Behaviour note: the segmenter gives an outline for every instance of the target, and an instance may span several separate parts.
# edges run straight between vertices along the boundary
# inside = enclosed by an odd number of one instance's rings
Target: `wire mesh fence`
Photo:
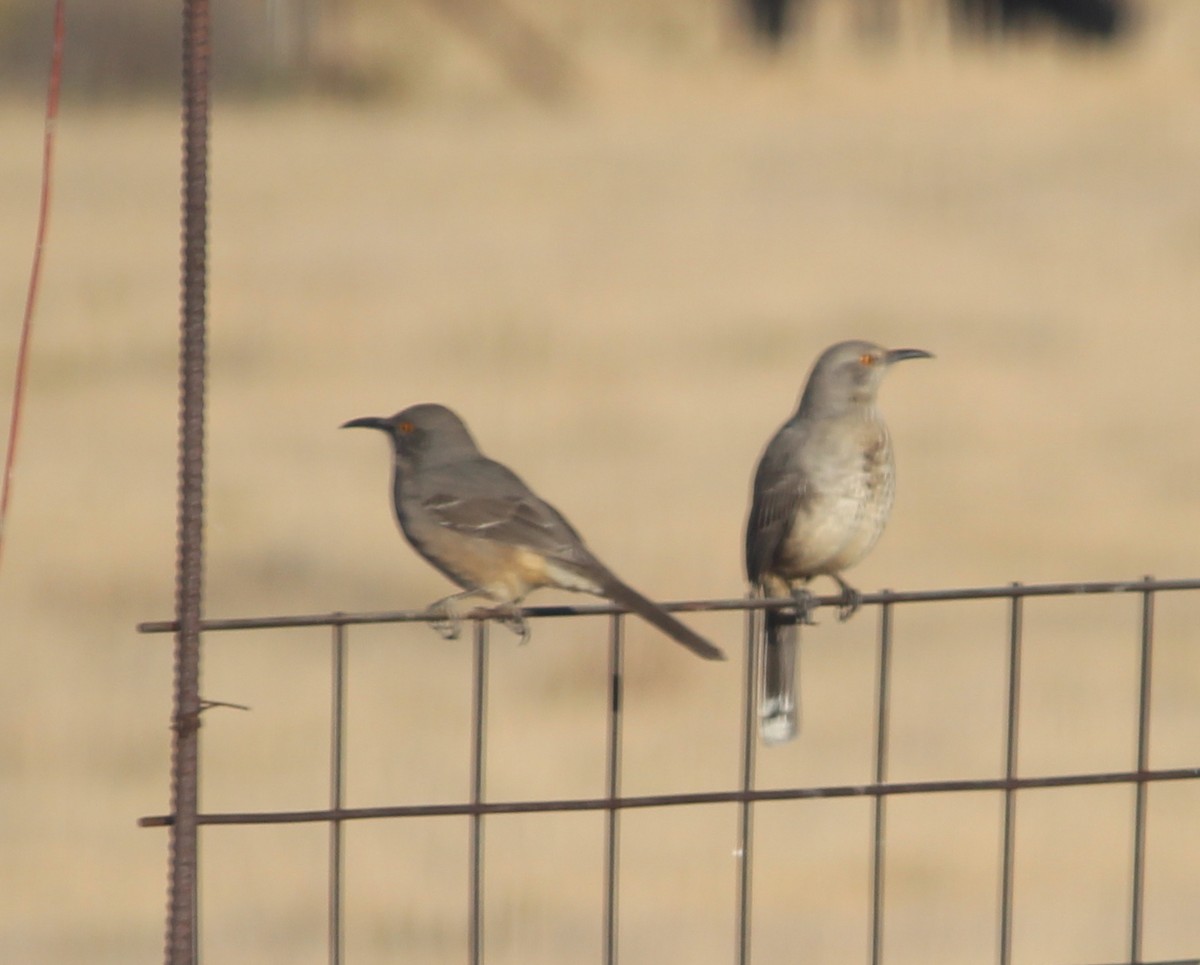
[[[739,690],[727,699],[740,702],[739,766],[726,789],[631,795],[622,792],[625,703],[625,614],[608,604],[538,607],[525,611],[532,620],[557,617],[605,619],[607,626],[607,682],[603,795],[592,797],[495,799],[486,792],[490,642],[488,621],[473,622],[470,692],[469,792],[462,801],[354,807],[346,804],[347,670],[354,628],[372,624],[423,622],[429,618],[424,612],[340,613],[204,621],[204,632],[326,627],[330,634],[328,807],[314,810],[271,810],[200,813],[198,825],[269,825],[322,823],[328,825],[327,926],[328,962],[346,961],[345,832],[351,822],[442,817],[466,818],[467,960],[473,965],[487,961],[485,871],[489,857],[484,834],[488,821],[499,815],[594,812],[603,816],[603,885],[596,913],[600,923],[598,949],[580,952],[580,960],[620,961],[621,860],[632,856],[621,841],[622,817],[633,811],[712,805],[735,806],[738,815],[733,852],[737,861],[736,883],[729,896],[734,924],[734,959],[741,965],[755,961],[753,872],[758,842],[753,825],[757,808],[776,801],[867,799],[870,805],[868,906],[864,910],[867,957],[872,964],[889,961],[885,932],[889,898],[887,858],[898,839],[888,837],[888,802],[900,797],[924,803],[951,794],[998,794],[999,881],[992,927],[995,962],[1020,962],[1013,937],[1020,935],[1017,812],[1021,797],[1040,789],[1116,786],[1131,789],[1133,797],[1127,828],[1130,857],[1125,878],[1124,955],[1090,965],[1200,963],[1200,958],[1146,958],[1148,794],[1151,785],[1200,780],[1200,766],[1155,767],[1150,755],[1156,602],[1161,594],[1200,590],[1200,580],[1141,580],[872,593],[863,599],[877,617],[874,687],[874,731],[870,783],[761,787],[757,780],[757,713],[760,657],[754,644],[756,624],[765,608],[791,605],[790,601],[734,599],[668,604],[676,612],[740,612],[745,626]],[[1002,768],[995,776],[910,780],[889,780],[894,706],[894,611],[909,604],[990,599],[1003,601],[1006,607],[1004,674],[994,682],[1004,707]],[[1034,708],[1022,695],[1026,602],[1032,598],[1101,596],[1128,598],[1136,607],[1135,673],[1128,683],[1136,705],[1135,741],[1128,768],[1026,774],[1021,767],[1021,722]],[[177,632],[175,622],[153,622],[138,627],[145,633]],[[143,827],[170,825],[171,814],[142,818]],[[996,635],[996,627],[981,627],[980,639]],[[835,606],[839,598],[820,598],[817,605]],[[930,680],[931,691],[945,683]]]

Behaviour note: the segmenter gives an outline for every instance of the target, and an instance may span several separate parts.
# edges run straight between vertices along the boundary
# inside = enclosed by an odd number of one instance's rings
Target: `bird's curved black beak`
[[[390,424],[388,420],[378,417],[361,417],[343,423],[339,428],[369,428],[383,431],[390,432]]]
[[[904,348],[887,351],[886,360],[888,366],[896,362],[910,359],[923,358],[934,358],[933,354],[924,350],[912,348]]]

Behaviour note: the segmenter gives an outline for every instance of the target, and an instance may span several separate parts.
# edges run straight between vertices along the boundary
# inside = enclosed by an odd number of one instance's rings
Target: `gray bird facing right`
[[[756,471],[745,542],[746,576],[762,597],[792,596],[797,604],[794,612],[766,611],[763,620],[765,639],[759,733],[768,745],[791,740],[799,730],[796,691],[797,623],[810,623],[811,596],[803,585],[819,574],[835,579],[844,593],[840,616],[844,621],[857,610],[861,596],[840,574],[861,560],[874,547],[889,518],[894,496],[894,463],[889,433],[876,407],[877,391],[888,368],[899,360],[933,357],[920,349],[887,350],[871,342],[855,340],[836,343],[823,352],[812,368],[795,414],[776,432],[761,456]]]

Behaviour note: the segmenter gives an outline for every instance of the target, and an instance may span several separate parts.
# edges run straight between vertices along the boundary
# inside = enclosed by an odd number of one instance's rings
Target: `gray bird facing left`
[[[853,340],[835,344],[824,351],[813,365],[797,408],[769,442],[756,468],[745,542],[746,574],[761,597],[794,596],[796,606],[791,614],[772,609],[764,614],[763,680],[759,731],[768,745],[794,738],[798,728],[796,686],[797,624],[810,622],[811,599],[804,585],[815,576],[826,575],[836,580],[843,592],[842,620],[847,619],[859,606],[859,593],[844,580],[841,572],[857,563],[871,550],[883,532],[893,505],[895,469],[890,436],[877,407],[877,393],[887,371],[900,360],[933,357],[923,349],[886,349],[869,341]]]
[[[462,420],[446,406],[419,403],[386,418],[368,417],[351,420],[341,427],[373,428],[388,435],[394,456],[393,506],[401,531],[419,554],[464,590],[433,603],[429,609],[440,618],[433,624],[446,638],[458,637],[461,619],[485,601],[496,617],[525,640],[530,631],[519,607],[526,594],[540,587],[554,587],[606,597],[635,613],[696,654],[707,659],[725,659],[722,651],[643,595],[621,581],[595,557],[568,521],[505,466],[482,455]]]

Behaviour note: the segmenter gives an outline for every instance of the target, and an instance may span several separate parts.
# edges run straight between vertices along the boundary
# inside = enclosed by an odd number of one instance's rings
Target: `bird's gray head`
[[[351,420],[343,424],[341,428],[372,428],[386,433],[391,440],[398,466],[407,467],[434,462],[477,452],[475,444],[463,421],[451,409],[435,404],[418,404],[404,409],[389,417],[364,417]]]
[[[851,340],[838,343],[825,350],[817,360],[810,373],[800,403],[798,413],[836,414],[857,408],[873,406],[880,385],[888,369],[896,362],[916,358],[933,358],[932,354],[923,350],[910,348],[889,350],[869,341]]]

